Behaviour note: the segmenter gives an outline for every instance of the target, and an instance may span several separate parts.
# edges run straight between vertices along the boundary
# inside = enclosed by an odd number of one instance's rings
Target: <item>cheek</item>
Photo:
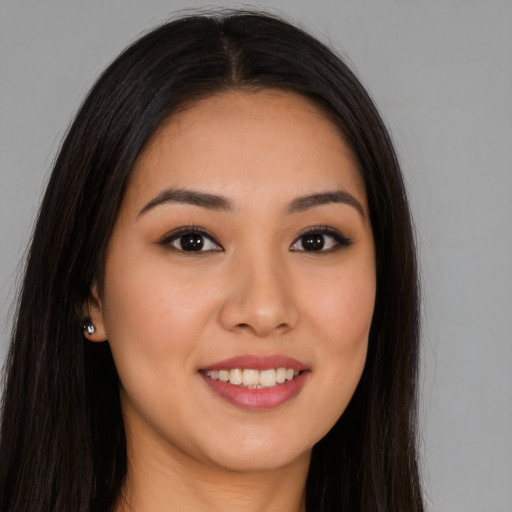
[[[105,284],[104,305],[104,316],[107,333],[118,366],[136,363],[143,369],[145,363],[158,371],[158,367],[166,365],[171,361],[185,357],[196,348],[196,341],[204,325],[205,320],[214,308],[212,291],[204,286],[204,276],[193,272],[180,272],[171,268],[165,259],[153,261],[151,265],[137,264],[137,260],[131,261],[127,257],[123,260],[119,259],[115,260],[123,266],[108,274],[108,279]],[[130,276],[128,280],[123,277]]]
[[[322,285],[317,286],[317,293],[309,301],[310,306],[309,315],[313,322],[325,333],[323,337],[333,350],[345,351],[354,348],[367,340],[373,314],[376,289],[375,277],[371,267],[366,267],[349,272],[344,272],[323,281]]]
[[[322,292],[315,295],[310,301],[309,317],[315,333],[315,342],[318,346],[316,362],[316,368],[321,387],[326,390],[324,395],[325,407],[322,412],[326,417],[325,425],[333,425],[346,408],[357,386],[364,368],[368,345],[368,337],[372,319],[375,299],[375,279],[372,272],[361,271],[326,282]]]
[[[189,382],[182,377],[195,372],[194,363],[202,346],[198,342],[214,309],[212,287],[204,287],[204,276],[200,272],[178,271],[165,260],[153,259],[151,265],[144,265],[137,259],[131,260],[117,258],[117,270],[106,275],[104,294],[104,319],[109,341],[122,386],[123,408],[126,414],[125,421],[142,418],[157,431],[163,428],[171,399],[173,408],[187,410],[186,398],[191,391]]]

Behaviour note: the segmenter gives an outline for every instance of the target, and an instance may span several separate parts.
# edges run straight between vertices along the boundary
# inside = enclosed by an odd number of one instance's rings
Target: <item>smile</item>
[[[312,371],[308,365],[288,356],[276,354],[272,355],[256,355],[246,354],[219,361],[199,369],[198,373],[211,391],[219,398],[237,408],[252,411],[261,411],[270,410],[284,405],[296,397],[307,384]]]
[[[207,370],[203,373],[212,380],[217,380],[248,389],[262,389],[271,388],[292,380],[300,374],[299,370],[291,368],[279,367],[281,368],[274,368],[261,370],[248,368],[243,369],[239,368],[216,370]]]

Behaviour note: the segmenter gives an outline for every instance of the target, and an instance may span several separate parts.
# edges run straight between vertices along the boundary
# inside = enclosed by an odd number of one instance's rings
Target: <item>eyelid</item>
[[[193,254],[197,255],[202,253],[206,253],[214,251],[225,251],[222,246],[212,234],[202,227],[195,225],[186,225],[173,229],[168,233],[157,243],[171,250],[188,254]],[[290,249],[293,252],[308,252],[320,254],[330,253],[342,248],[352,245],[352,239],[343,235],[339,230],[330,226],[322,225],[317,225],[308,227],[298,234],[292,243]],[[193,233],[198,234],[208,239],[219,248],[200,251],[189,251],[181,250],[173,246],[171,243],[181,236]],[[316,251],[308,251],[305,249],[295,249],[293,248],[302,238],[312,234],[317,234],[331,237],[336,242],[333,247]]]
[[[315,254],[322,254],[334,252],[342,248],[352,246],[352,238],[344,236],[339,230],[327,225],[315,225],[307,228],[300,233],[294,240],[291,245],[290,250],[293,252],[305,252]],[[304,249],[293,249],[293,246],[297,244],[301,238],[312,234],[317,234],[329,236],[335,240],[336,244],[334,247],[325,250],[313,251],[307,251]]]
[[[175,251],[193,255],[215,251],[224,251],[224,249],[214,236],[205,229],[196,225],[185,225],[174,229],[164,235],[164,236],[158,243],[158,244]],[[174,240],[186,234],[190,234],[191,233],[198,234],[207,238],[216,245],[218,249],[202,251],[186,251],[175,248],[171,244]]]

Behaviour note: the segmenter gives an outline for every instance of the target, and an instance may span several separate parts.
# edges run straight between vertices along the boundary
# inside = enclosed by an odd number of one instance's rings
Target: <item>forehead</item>
[[[349,188],[365,202],[365,187],[352,152],[343,139],[340,129],[311,101],[299,94],[274,90],[255,92],[230,91],[202,99],[187,106],[171,116],[157,131],[139,156],[134,167],[127,195],[143,197],[168,187],[191,187],[235,196],[246,194],[265,196],[269,188],[282,191],[283,200],[300,194],[323,191],[327,188]]]

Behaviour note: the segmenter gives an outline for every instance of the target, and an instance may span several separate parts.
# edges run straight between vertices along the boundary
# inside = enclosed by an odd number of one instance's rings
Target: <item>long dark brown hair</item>
[[[120,406],[118,378],[108,343],[93,344],[83,340],[81,312],[93,282],[102,276],[105,250],[135,160],[156,129],[182,105],[221,91],[272,89],[291,90],[310,99],[337,125],[355,155],[366,186],[377,259],[377,294],[365,371],[350,404],[330,433],[314,446],[307,486],[307,512],[419,512],[423,510],[416,451],[416,405],[419,338],[419,305],[417,270],[411,221],[399,165],[387,131],[371,99],[349,68],[332,51],[303,31],[282,20],[260,13],[235,11],[226,13],[192,15],[163,24],[134,43],[108,67],[86,98],[64,140],[42,203],[29,252],[6,369],[0,447],[0,511],[5,512],[108,512],[114,508],[127,472],[126,441]]]

